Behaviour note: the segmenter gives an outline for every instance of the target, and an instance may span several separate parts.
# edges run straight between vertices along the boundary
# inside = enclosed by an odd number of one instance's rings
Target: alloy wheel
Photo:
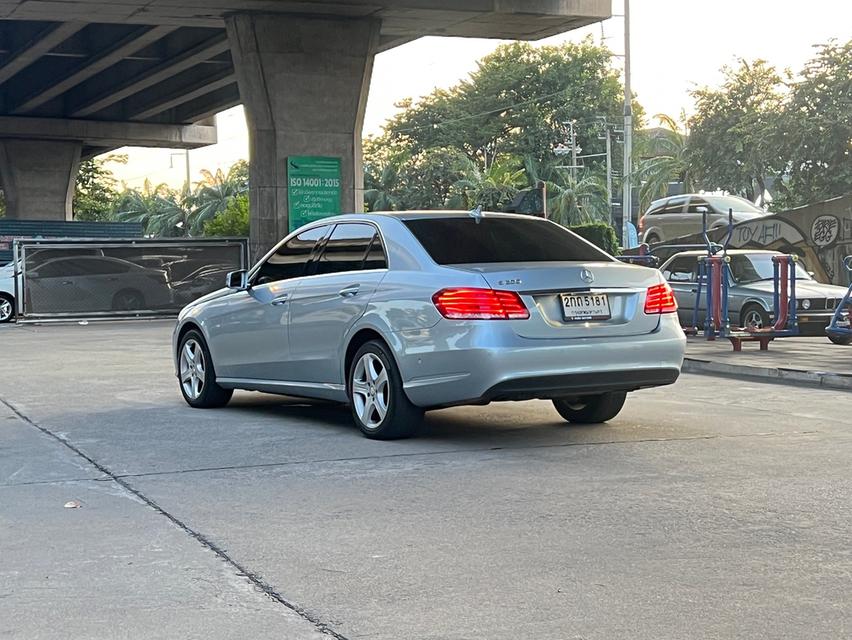
[[[181,351],[180,362],[180,378],[182,387],[184,392],[190,400],[195,400],[199,398],[204,388],[205,372],[205,365],[204,354],[200,344],[195,339],[189,339],[185,343]]]
[[[11,317],[13,313],[12,303],[7,298],[0,297],[0,322],[4,322],[8,321]]]
[[[756,310],[752,309],[746,313],[745,317],[744,328],[753,327],[759,329],[763,329],[763,320],[760,313]]]
[[[352,381],[352,398],[356,414],[367,429],[374,429],[379,427],[387,414],[390,400],[390,389],[387,369],[381,359],[373,353],[365,353],[357,363],[354,369]]]

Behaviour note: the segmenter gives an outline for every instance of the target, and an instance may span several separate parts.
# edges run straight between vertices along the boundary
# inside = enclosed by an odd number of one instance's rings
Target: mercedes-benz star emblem
[[[594,282],[595,278],[594,274],[588,269],[583,269],[580,274],[580,278],[586,283],[590,283]]]

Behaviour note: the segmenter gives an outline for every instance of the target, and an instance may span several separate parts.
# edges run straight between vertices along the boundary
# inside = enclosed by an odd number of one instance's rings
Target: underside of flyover
[[[245,104],[250,133],[252,244],[257,253],[288,232],[286,158],[292,155],[334,156],[341,159],[341,210],[356,211],[363,206],[360,138],[374,55],[424,35],[537,39],[609,18],[610,0],[296,0],[58,0],[0,0],[0,179],[7,201],[7,215],[14,218],[71,219],[70,194],[79,161],[124,145],[191,149],[216,142],[213,115],[236,104]]]

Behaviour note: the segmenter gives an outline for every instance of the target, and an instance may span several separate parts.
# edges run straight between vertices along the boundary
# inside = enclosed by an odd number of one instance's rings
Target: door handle
[[[69,286],[73,284],[73,282],[71,281],[66,280],[61,282],[62,285]]]
[[[359,291],[360,287],[359,283],[355,285],[352,285],[340,290],[338,293],[341,297],[351,297],[355,296]]]
[[[271,300],[271,305],[280,305],[285,304],[289,299],[290,295],[289,293],[285,293],[279,295]]]

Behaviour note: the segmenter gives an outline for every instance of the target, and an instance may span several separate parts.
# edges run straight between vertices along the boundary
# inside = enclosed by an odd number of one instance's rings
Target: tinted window
[[[689,282],[694,280],[697,261],[697,257],[682,257],[674,260],[667,266],[663,274],[666,279],[673,282]]]
[[[373,238],[365,260],[364,269],[380,269],[387,268],[387,261],[380,235],[376,232]]]
[[[364,224],[339,224],[335,228],[325,246],[324,252],[316,264],[315,273],[322,274],[361,270],[364,266],[366,256],[377,230],[372,225]]]
[[[678,198],[672,200],[667,203],[665,207],[661,212],[666,214],[673,213],[682,213],[686,202],[686,198]]]
[[[471,217],[447,217],[404,220],[406,225],[438,264],[446,264],[561,261],[607,261],[611,259],[606,253],[587,243],[573,233],[558,225],[538,219],[484,217],[478,219]]]
[[[83,258],[72,260],[80,269],[83,275],[102,275],[122,273],[129,271],[130,267],[127,263],[120,261],[116,261],[105,258]]]
[[[326,225],[310,229],[292,238],[280,246],[262,265],[256,274],[254,280],[255,284],[262,284],[299,277],[304,274],[306,265],[318,241],[324,237],[330,227]]]

